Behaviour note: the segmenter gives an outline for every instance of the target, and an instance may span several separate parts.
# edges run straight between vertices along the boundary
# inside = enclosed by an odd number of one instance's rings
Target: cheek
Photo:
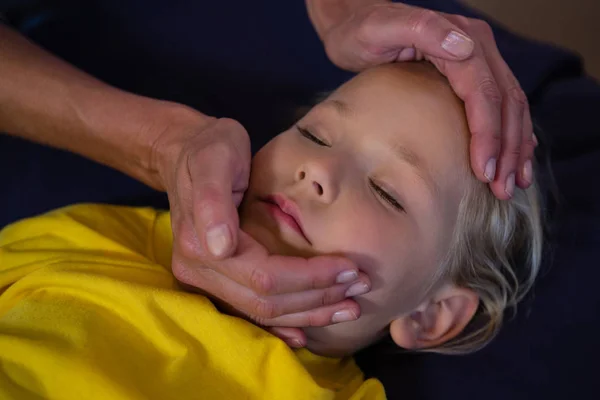
[[[393,247],[396,237],[402,234],[403,228],[397,219],[384,209],[367,189],[357,186],[352,188],[347,187],[343,198],[338,199],[333,207],[324,210],[317,220],[321,230],[319,241],[320,250],[327,251],[341,251],[345,253],[355,252],[374,257],[380,262],[382,255],[389,254]]]
[[[360,269],[370,276],[374,289],[378,289],[391,279],[400,280],[403,275],[403,266],[411,257],[410,250],[414,245],[414,238],[407,234],[411,229],[399,218],[395,218],[384,210],[380,210],[376,203],[375,206],[361,202],[353,201],[352,206],[342,210],[336,210],[336,214],[323,215],[318,242],[319,251],[325,253],[340,253],[349,257],[358,264]]]
[[[427,250],[420,241],[414,229],[405,218],[394,216],[384,210],[379,210],[377,205],[369,207],[364,205],[344,212],[345,218],[339,217],[339,223],[324,223],[319,242],[323,252],[333,252],[344,255],[356,262],[360,269],[369,276],[372,284],[371,292],[357,299],[366,314],[383,314],[388,317],[409,311],[417,305],[430,277],[430,269],[426,268]],[[355,201],[353,205],[359,205]]]
[[[253,158],[251,169],[250,188],[260,189],[259,191],[265,193],[288,183],[294,179],[294,174],[298,165],[302,150],[292,132],[284,132],[272,140],[259,151]]]
[[[277,138],[271,141],[254,156],[251,166],[250,185],[249,189],[252,191],[266,193],[270,187],[276,186],[278,181],[282,175],[285,175],[285,171],[289,168],[285,161],[288,154],[287,147]]]

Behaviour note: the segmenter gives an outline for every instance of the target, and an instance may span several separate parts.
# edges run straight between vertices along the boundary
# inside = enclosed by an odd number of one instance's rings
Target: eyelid
[[[395,191],[391,189],[386,185],[378,182],[372,179],[369,179],[370,183],[373,187],[377,193],[377,196],[381,197],[385,201],[391,206],[398,210],[402,212],[406,212],[402,202],[397,198],[399,197]],[[378,189],[384,193],[392,199],[397,205],[392,204],[389,199],[383,198],[383,194],[378,192]]]
[[[296,129],[300,132],[300,134],[308,139],[321,146],[330,147],[331,147],[331,145],[327,143],[327,142],[316,135],[309,129],[296,125]]]

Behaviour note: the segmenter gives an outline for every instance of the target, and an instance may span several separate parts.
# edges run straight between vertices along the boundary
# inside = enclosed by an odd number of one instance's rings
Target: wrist
[[[201,126],[208,117],[184,105],[140,96],[107,86],[103,86],[94,90],[74,88],[71,92],[73,106],[79,125],[79,130],[85,138],[85,149],[71,149],[85,156],[129,175],[158,190],[166,190],[161,174],[161,169],[172,156],[185,131],[193,132],[192,126]]]

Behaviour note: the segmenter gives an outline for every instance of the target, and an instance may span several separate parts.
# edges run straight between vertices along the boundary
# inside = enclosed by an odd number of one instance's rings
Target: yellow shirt
[[[206,297],[181,291],[169,268],[172,242],[169,214],[154,210],[95,205],[80,205],[62,209],[8,226],[0,234],[0,399],[166,399],[385,399],[382,383],[372,379],[366,381],[352,359],[343,360],[320,357],[305,351],[292,352],[282,341],[244,320],[220,313]]]

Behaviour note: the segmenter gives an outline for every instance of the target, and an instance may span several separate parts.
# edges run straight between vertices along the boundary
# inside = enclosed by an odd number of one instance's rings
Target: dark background
[[[444,356],[428,354],[402,354],[384,343],[364,352],[357,359],[367,374],[381,378],[391,399],[515,399],[596,398],[600,329],[598,284],[600,276],[600,148],[600,86],[584,73],[579,56],[554,47],[525,40],[495,26],[495,34],[500,50],[528,94],[541,143],[537,153],[546,200],[548,235],[543,271],[533,293],[490,346],[471,356]],[[136,0],[92,0],[14,1],[0,0],[0,10],[16,28],[50,51],[111,84],[136,93],[181,102],[212,115],[236,118],[250,131],[254,151],[289,124],[294,109],[307,103],[317,93],[334,88],[351,76],[330,64],[309,21],[303,1],[232,1],[224,2]],[[64,205],[79,202],[100,202],[168,207],[166,197],[115,171],[68,153],[0,135],[0,225]],[[474,16],[474,12],[451,0],[410,1],[410,3],[449,12]]]

